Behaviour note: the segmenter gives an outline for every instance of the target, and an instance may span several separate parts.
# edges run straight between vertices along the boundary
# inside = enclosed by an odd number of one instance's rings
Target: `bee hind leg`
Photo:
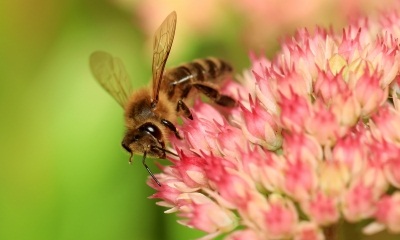
[[[237,105],[237,104],[236,100],[231,97],[226,95],[220,94],[218,90],[204,83],[195,83],[191,85],[193,86],[209,98],[217,104],[222,106],[229,107],[233,107]]]

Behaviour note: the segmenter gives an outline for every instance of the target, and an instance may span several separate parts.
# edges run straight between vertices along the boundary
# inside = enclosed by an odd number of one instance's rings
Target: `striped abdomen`
[[[162,91],[166,92],[170,100],[174,102],[180,99],[183,99],[187,97],[192,88],[193,83],[207,82],[212,85],[214,84],[218,84],[223,78],[231,73],[233,69],[232,69],[231,65],[223,60],[215,58],[206,58],[204,59],[197,59],[192,62],[184,64],[175,68],[169,69],[164,73],[164,77],[161,88]]]

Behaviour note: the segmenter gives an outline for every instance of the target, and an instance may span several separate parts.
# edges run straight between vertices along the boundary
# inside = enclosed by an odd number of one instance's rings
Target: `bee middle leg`
[[[231,97],[226,95],[220,94],[218,90],[211,86],[205,83],[193,83],[192,86],[199,90],[201,92],[208,97],[217,104],[222,106],[229,107],[233,107],[237,105],[237,104],[236,100]]]

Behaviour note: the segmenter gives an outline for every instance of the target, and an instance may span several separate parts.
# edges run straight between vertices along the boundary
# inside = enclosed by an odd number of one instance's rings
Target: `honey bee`
[[[214,102],[222,106],[231,107],[235,106],[236,102],[233,98],[219,93],[216,83],[232,72],[232,67],[225,61],[214,58],[201,59],[164,71],[174,38],[177,20],[176,11],[170,13],[157,30],[154,37],[152,71],[152,86],[140,89],[132,93],[132,87],[122,61],[105,52],[99,51],[93,53],[90,57],[90,68],[95,78],[108,93],[125,109],[125,118],[126,132],[122,142],[122,147],[131,154],[129,161],[130,164],[134,153],[143,155],[142,162],[145,167],[156,183],[161,187],[160,183],[150,170],[145,161],[147,156],[159,158],[165,158],[167,154],[177,155],[166,149],[169,134],[173,133],[177,138],[182,139],[175,125],[178,116],[193,119],[190,111],[184,100],[189,98],[196,90],[206,95]]]

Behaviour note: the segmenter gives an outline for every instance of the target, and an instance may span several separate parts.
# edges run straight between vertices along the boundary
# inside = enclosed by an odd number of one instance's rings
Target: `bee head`
[[[146,151],[149,156],[163,158],[165,157],[165,152],[159,149],[164,149],[165,146],[162,133],[158,126],[150,122],[147,122],[140,126],[139,128],[127,131],[123,140],[121,144],[123,148],[131,154],[135,153],[142,154]]]

